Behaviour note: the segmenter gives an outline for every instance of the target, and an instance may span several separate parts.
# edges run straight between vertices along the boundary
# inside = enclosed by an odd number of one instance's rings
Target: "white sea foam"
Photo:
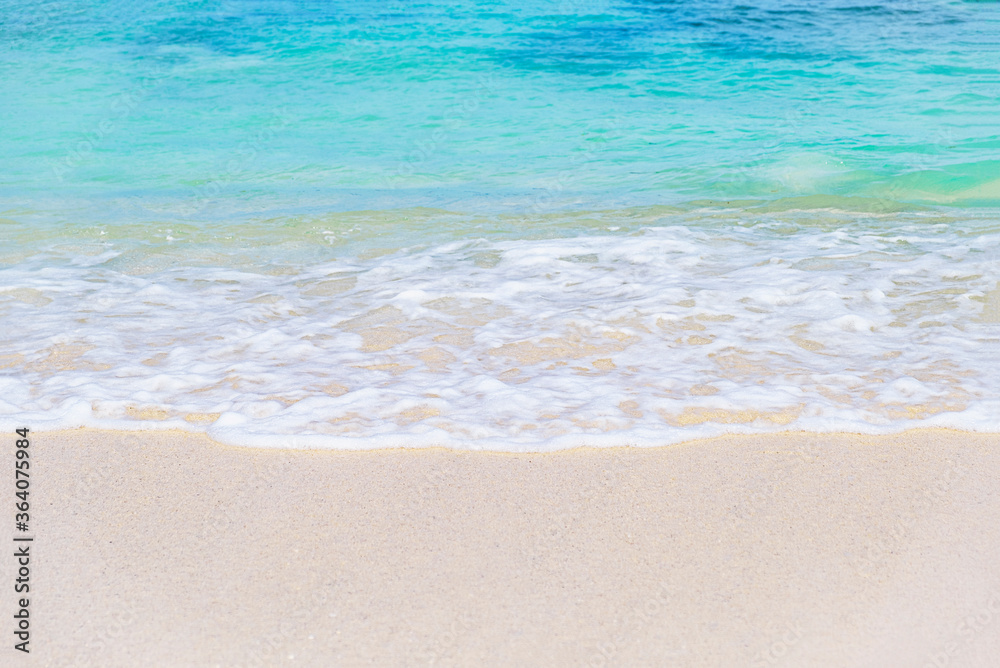
[[[125,273],[115,245],[77,257],[65,246],[20,260],[0,272],[0,313],[5,324],[0,360],[0,427],[168,429],[202,430],[224,442],[259,446],[361,448],[441,445],[471,449],[545,450],[582,445],[656,445],[723,433],[789,430],[884,432],[924,426],[1000,431],[1000,291],[997,284],[1000,235],[992,228],[926,224],[917,219],[886,228],[884,221],[789,227],[786,220],[754,224],[672,225],[553,239],[454,240],[375,257],[355,256],[266,274],[234,266],[172,266]]]

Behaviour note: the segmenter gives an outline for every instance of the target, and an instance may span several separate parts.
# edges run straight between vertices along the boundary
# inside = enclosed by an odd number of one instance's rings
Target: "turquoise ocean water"
[[[933,0],[786,2],[607,0],[384,2],[221,0],[217,2],[0,2],[0,426],[200,429],[225,442],[278,446],[367,448],[397,445],[543,450],[577,445],[659,444],[722,433],[797,429],[887,432],[925,425],[1000,431],[1000,3]]]

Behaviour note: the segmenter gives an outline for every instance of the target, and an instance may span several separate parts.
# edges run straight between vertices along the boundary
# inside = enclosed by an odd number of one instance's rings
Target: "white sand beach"
[[[32,653],[14,657],[24,666],[752,666],[988,666],[1000,655],[1000,436],[934,430],[890,436],[788,434],[714,439],[652,449],[582,449],[544,454],[510,454],[443,450],[329,451],[254,450],[228,447],[185,432],[74,431],[33,434],[33,504]],[[4,581],[13,578],[13,559],[0,560]]]

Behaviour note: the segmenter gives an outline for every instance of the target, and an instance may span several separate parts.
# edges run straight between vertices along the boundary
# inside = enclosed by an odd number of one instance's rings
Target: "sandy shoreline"
[[[1000,436],[932,430],[885,437],[792,434],[714,439],[655,449],[584,449],[540,455],[417,450],[364,452],[253,450],[219,445],[200,435],[79,431],[34,434],[32,464],[33,555],[31,656],[5,648],[4,666],[352,666],[358,665],[745,666],[986,666],[1000,650]],[[11,557],[0,560],[0,578],[12,582],[15,566]],[[4,619],[13,619],[13,594],[3,596]]]

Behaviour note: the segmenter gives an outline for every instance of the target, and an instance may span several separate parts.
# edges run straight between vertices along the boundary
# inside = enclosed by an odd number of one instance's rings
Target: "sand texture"
[[[1000,436],[922,430],[891,437],[790,434],[716,439],[654,449],[583,449],[540,455],[417,450],[353,452],[239,449],[181,432],[129,433],[84,430],[34,434],[32,449],[32,654],[13,651],[13,595],[3,596],[3,666],[67,666],[989,666],[1000,665]],[[8,593],[16,565],[10,556],[0,559],[0,576]]]

